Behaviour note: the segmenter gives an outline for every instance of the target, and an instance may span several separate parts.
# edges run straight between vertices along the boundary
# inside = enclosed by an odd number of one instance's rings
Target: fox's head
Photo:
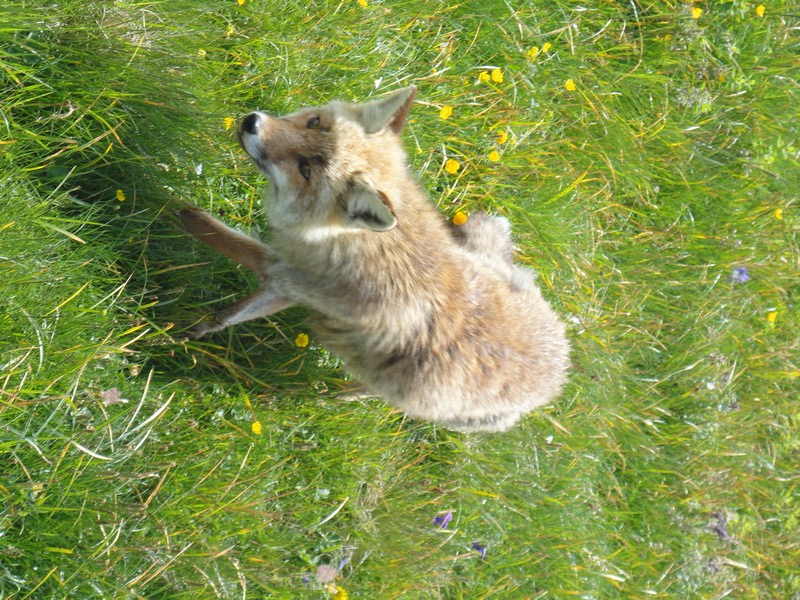
[[[360,104],[333,102],[322,107],[305,109],[280,118],[260,111],[251,113],[242,120],[238,132],[241,145],[258,167],[268,177],[267,210],[273,228],[297,227],[311,231],[390,230],[397,224],[396,209],[402,201],[401,192],[406,170],[404,154],[399,136],[416,91],[415,87],[407,87],[380,99]]]

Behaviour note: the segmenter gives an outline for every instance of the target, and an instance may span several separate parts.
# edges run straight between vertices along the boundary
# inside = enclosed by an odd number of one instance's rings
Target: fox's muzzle
[[[256,111],[249,114],[241,121],[238,131],[238,136],[240,145],[250,157],[258,163],[261,164],[268,159],[264,146],[261,140],[261,133],[269,116],[264,113]]]
[[[256,135],[258,131],[258,123],[260,119],[260,116],[258,112],[254,112],[247,115],[243,120],[240,126],[239,132],[240,136],[244,133],[252,135]]]

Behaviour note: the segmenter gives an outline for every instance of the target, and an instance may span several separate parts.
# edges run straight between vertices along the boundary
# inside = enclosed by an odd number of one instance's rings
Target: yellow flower
[[[251,425],[251,430],[254,435],[261,435],[262,433],[262,426],[260,422],[261,421],[254,421]]]
[[[452,106],[448,105],[444,105],[441,109],[439,113],[440,118],[444,120],[448,119],[452,114],[453,110]]]
[[[243,6],[246,0],[237,0],[237,2],[239,6]]]
[[[478,78],[480,82],[487,82],[490,80],[490,76],[488,72],[483,71],[479,74]]]
[[[542,53],[546,53],[552,48],[552,44],[548,42],[547,42],[542,46],[541,51]]]
[[[573,79],[569,79],[565,82],[564,86],[566,90],[571,92],[577,90],[576,85]]]
[[[343,588],[339,587],[336,592],[333,596],[333,600],[348,600],[348,594]]]
[[[529,60],[535,60],[537,56],[539,53],[539,48],[535,46],[533,46],[527,51],[526,56]]]
[[[306,333],[301,333],[296,336],[295,343],[296,347],[301,348],[306,348],[309,343],[309,337]]]
[[[782,208],[779,208],[775,210],[774,215],[776,219],[781,220],[783,219],[783,212]]]
[[[504,131],[499,131],[496,138],[496,143],[499,144],[504,144],[508,141],[508,136],[506,132]]]
[[[459,170],[461,166],[459,162],[453,159],[448,159],[445,164],[445,169],[448,173],[452,174],[456,174]]]
[[[227,117],[223,119],[223,124],[224,128],[226,131],[231,129],[234,123],[234,118],[230,117]]]
[[[358,4],[362,7],[367,7],[368,5],[368,0],[358,0]]]
[[[772,311],[767,314],[767,319],[770,324],[774,324],[776,322],[777,316],[777,311]]]
[[[494,162],[498,162],[500,159],[500,155],[498,151],[494,150],[489,153],[488,158],[490,161]]]
[[[765,7],[762,3],[756,7],[755,11],[757,15],[758,16],[762,18],[765,12]]]
[[[459,226],[463,225],[467,222],[468,218],[468,214],[462,211],[458,211],[454,216],[452,221],[454,225]]]
[[[207,51],[204,49],[202,48],[198,50],[197,55],[199,58],[203,58],[207,55]]]
[[[116,191],[116,199],[120,202],[124,202],[126,199],[126,197],[123,191],[124,190],[119,189],[117,190]]]
[[[691,11],[692,18],[695,19],[699,19],[703,12],[702,8],[698,7],[693,7]]]
[[[502,83],[504,79],[503,73],[501,69],[497,68],[496,68],[492,70],[491,74],[491,78],[493,82],[498,83]]]

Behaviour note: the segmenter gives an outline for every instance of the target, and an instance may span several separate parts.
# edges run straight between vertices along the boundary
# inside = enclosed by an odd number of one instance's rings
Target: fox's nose
[[[241,130],[245,133],[253,135],[257,134],[257,128],[259,120],[259,114],[255,112],[251,113],[245,117],[242,123]]]

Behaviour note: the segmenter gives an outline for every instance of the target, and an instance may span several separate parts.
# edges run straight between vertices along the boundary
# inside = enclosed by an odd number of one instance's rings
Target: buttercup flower
[[[489,153],[488,157],[490,161],[494,162],[498,162],[500,159],[500,155],[498,151],[494,150]]]
[[[224,128],[226,131],[231,129],[234,123],[234,118],[230,117],[227,117],[223,119],[223,124]]]
[[[367,7],[368,5],[368,0],[358,0],[358,4],[362,7]]]
[[[125,194],[124,194],[123,190],[119,189],[117,189],[115,194],[116,198],[119,202],[124,202],[126,198]]]
[[[306,333],[301,333],[297,335],[295,341],[295,345],[299,348],[306,348],[309,343],[309,337]]]
[[[779,208],[775,210],[774,214],[775,218],[779,220],[783,219],[783,212],[782,208]]]
[[[501,69],[497,68],[491,71],[491,78],[493,82],[498,83],[502,83],[504,79],[503,73]]]
[[[261,435],[262,433],[262,426],[260,422],[261,421],[254,421],[251,425],[251,430],[254,435]]]
[[[508,138],[508,134],[504,131],[499,131],[496,138],[496,143],[499,144],[503,144],[507,142]]]
[[[439,117],[444,120],[448,119],[452,114],[453,110],[452,106],[448,105],[444,105],[441,109],[439,113]]]
[[[576,85],[573,79],[569,79],[565,82],[564,86],[566,90],[571,92],[577,90]]]
[[[527,51],[526,56],[529,60],[535,60],[539,53],[539,49],[537,46],[533,46]]]
[[[767,314],[767,319],[770,324],[774,324],[776,322],[777,318],[777,311],[772,311]]]
[[[693,19],[699,19],[703,12],[702,8],[698,7],[693,7],[691,10],[691,14]]]
[[[758,16],[762,18],[765,12],[765,7],[762,3],[756,7],[755,11],[757,15]]]
[[[462,211],[458,211],[454,216],[452,221],[454,225],[458,226],[462,225],[466,223],[468,219],[468,215]]]
[[[453,159],[448,159],[445,164],[445,169],[448,173],[452,174],[456,174],[459,170],[461,166],[459,162]]]
[[[552,48],[552,44],[548,42],[547,42],[542,46],[541,51],[542,53],[546,53]]]
[[[484,83],[489,81],[491,77],[488,72],[484,71],[482,71],[479,75],[478,77],[479,81],[484,82]]]

